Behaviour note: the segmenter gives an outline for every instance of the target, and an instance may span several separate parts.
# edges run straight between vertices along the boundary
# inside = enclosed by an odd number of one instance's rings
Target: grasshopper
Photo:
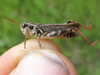
[[[40,39],[49,39],[64,38],[73,38],[77,36],[79,36],[73,31],[76,31],[87,41],[90,46],[92,46],[98,41],[95,41],[95,42],[91,44],[85,37],[78,29],[81,27],[83,27],[89,30],[91,29],[91,21],[90,23],[90,27],[88,28],[83,25],[81,25],[81,24],[76,22],[72,20],[65,22],[67,23],[59,24],[44,24],[36,23],[24,22],[20,24],[19,24],[11,19],[12,18],[8,18],[4,17],[6,19],[14,23],[15,23],[20,26],[22,32],[25,36],[24,47],[25,50],[26,48],[26,42],[27,38],[33,35],[37,38],[39,46],[41,49],[41,44],[39,40]]]

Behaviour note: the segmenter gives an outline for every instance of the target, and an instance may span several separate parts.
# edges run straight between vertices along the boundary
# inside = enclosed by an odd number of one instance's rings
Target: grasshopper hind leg
[[[90,24],[89,28],[83,25],[81,25],[82,27],[88,30],[90,30],[92,26],[91,25],[91,21]],[[78,23],[75,21],[71,20],[68,22],[73,23]]]
[[[76,28],[75,30],[87,41],[90,46],[92,46],[97,42],[99,41],[97,40],[93,43],[91,44],[81,32]]]

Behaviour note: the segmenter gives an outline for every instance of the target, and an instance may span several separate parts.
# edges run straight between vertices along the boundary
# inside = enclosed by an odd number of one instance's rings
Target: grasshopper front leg
[[[25,50],[26,48],[26,41],[28,37],[26,36],[25,35],[24,47]]]

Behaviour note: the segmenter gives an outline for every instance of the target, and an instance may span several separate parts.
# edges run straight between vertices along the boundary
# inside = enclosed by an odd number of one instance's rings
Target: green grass
[[[68,21],[69,20],[74,20],[86,26],[87,27],[89,27],[90,20],[92,23],[92,27],[91,31],[89,31],[83,28],[80,28],[80,30],[84,35],[91,43],[97,40],[100,40],[100,18],[100,0],[61,0],[22,0],[0,0],[0,54],[2,54],[7,50],[12,47],[24,41],[24,36],[21,32],[19,26],[3,18],[3,16],[12,18],[15,21],[19,23],[22,23],[23,21],[39,23],[63,23]],[[79,35],[79,36],[75,38],[63,39],[55,39],[54,41],[59,45],[62,50],[63,54],[70,59],[70,60],[74,65],[79,75],[100,75],[100,57],[100,42],[96,43],[93,47],[90,47],[86,41]]]

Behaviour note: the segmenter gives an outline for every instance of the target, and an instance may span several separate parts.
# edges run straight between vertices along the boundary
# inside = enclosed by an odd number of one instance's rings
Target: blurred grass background
[[[92,23],[92,27],[91,31],[85,30],[87,29],[81,28],[80,30],[88,40],[92,43],[97,40],[100,40],[100,4],[100,0],[61,0],[0,0],[0,54],[2,54],[10,48],[24,41],[24,36],[21,32],[19,26],[3,18],[3,16],[7,17],[8,19],[9,17],[11,18],[15,21],[19,23],[21,23],[25,21],[27,22],[44,23],[64,23],[68,21],[69,20],[74,20],[86,26],[87,27],[89,27],[90,20]],[[74,65],[78,73],[78,75],[100,75],[100,42],[96,43],[93,47],[90,47],[86,41],[79,35],[79,36],[75,38],[61,39],[55,39],[54,41],[59,45],[62,50],[62,52],[65,56],[69,58],[69,59]]]

